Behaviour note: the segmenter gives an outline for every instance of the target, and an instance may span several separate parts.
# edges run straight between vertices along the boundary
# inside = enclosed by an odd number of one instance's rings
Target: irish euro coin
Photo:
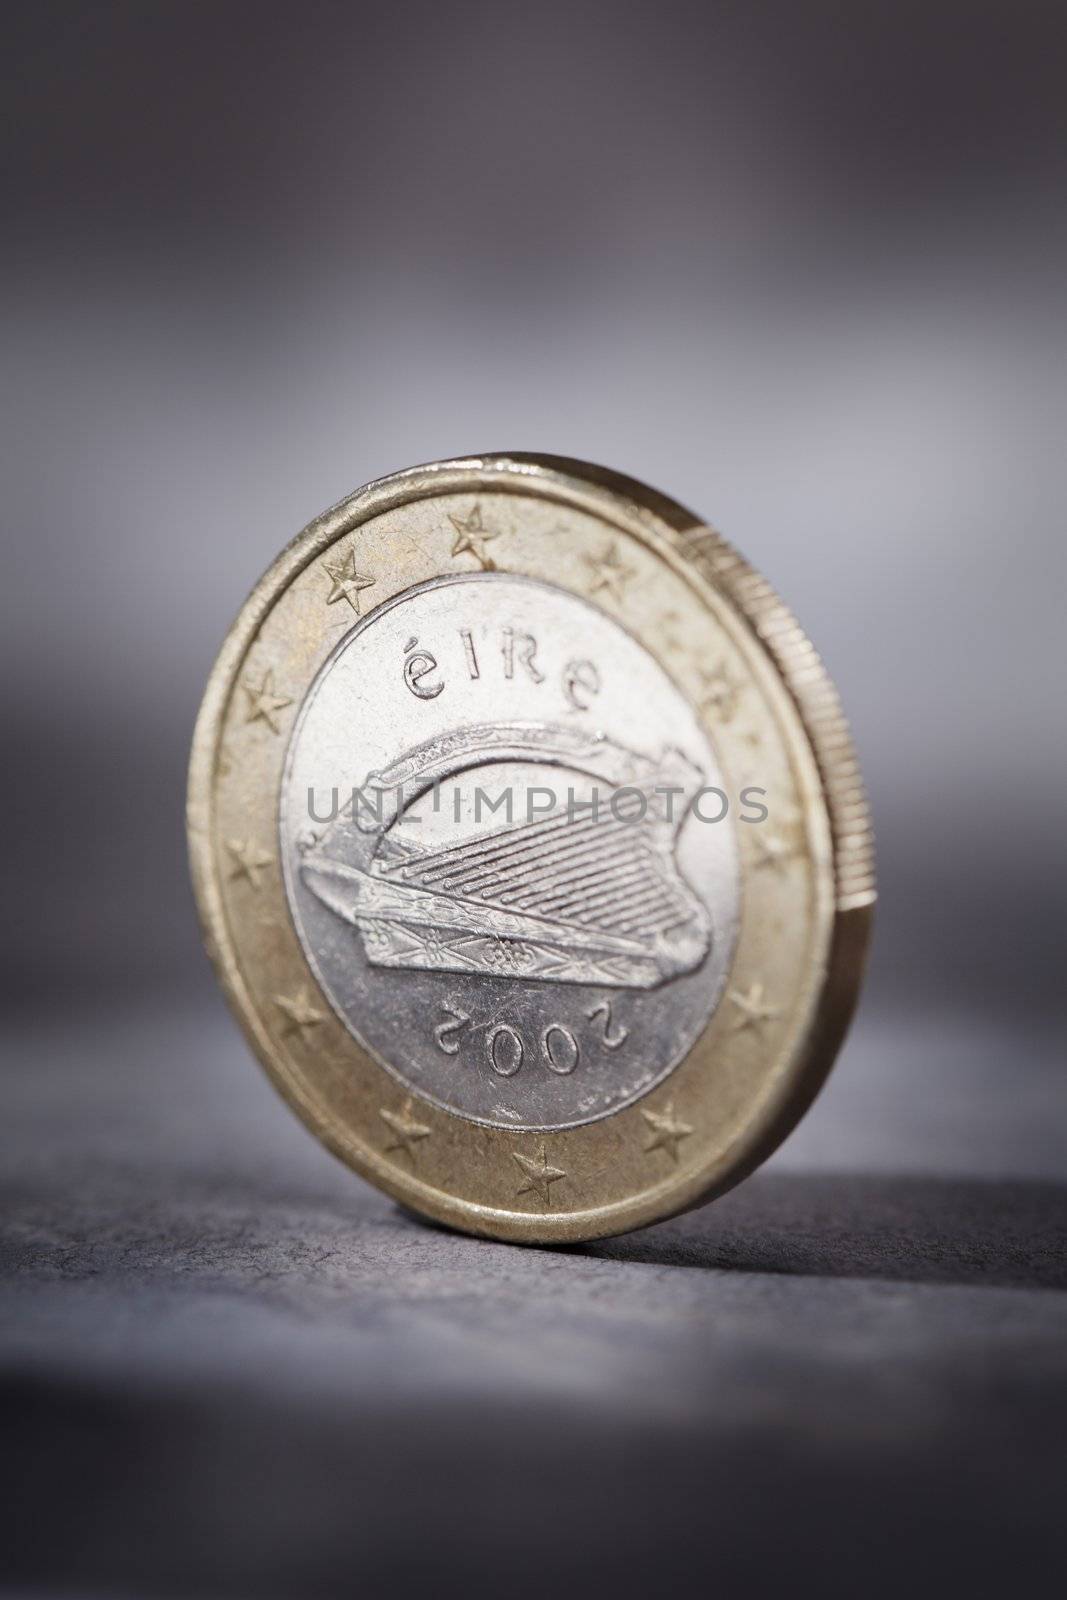
[[[854,1009],[875,896],[867,806],[838,698],[808,639],[765,581],[707,524],[642,484],[576,461],[518,454],[471,457],[413,469],[370,484],[310,524],[271,566],[236,619],[211,676],[193,740],[188,809],[192,872],[206,943],[231,1008],[275,1085],[328,1149],[405,1206],[461,1230],[514,1241],[577,1241],[645,1225],[719,1194],[750,1172],[790,1131],[824,1080]]]

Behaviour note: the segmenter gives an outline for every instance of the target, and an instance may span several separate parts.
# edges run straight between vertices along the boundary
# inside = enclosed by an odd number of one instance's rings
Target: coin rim
[[[316,518],[290,542],[256,585],[228,633],[210,676],[194,732],[190,764],[187,814],[192,877],[204,941],[224,994],[256,1056],[289,1103],[331,1151],[402,1203],[471,1233],[526,1242],[579,1240],[616,1234],[691,1208],[729,1189],[760,1164],[798,1122],[824,1081],[851,1020],[862,977],[875,898],[873,842],[869,813],[848,729],[833,684],[796,620],[767,583],[714,529],[665,496],[623,475],[580,461],[521,452],[465,457],[417,467],[373,481]],[[811,1008],[805,1040],[788,1061],[778,1084],[738,1141],[707,1168],[594,1210],[536,1214],[502,1211],[403,1179],[403,1174],[355,1151],[278,1061],[269,1036],[245,987],[228,931],[211,836],[212,794],[223,722],[233,682],[268,613],[289,584],[337,538],[399,504],[445,494],[505,490],[573,502],[634,533],[633,522],[656,551],[716,591],[776,672],[787,691],[822,785],[831,842],[832,906],[825,969]],[[604,491],[617,502],[606,515]]]

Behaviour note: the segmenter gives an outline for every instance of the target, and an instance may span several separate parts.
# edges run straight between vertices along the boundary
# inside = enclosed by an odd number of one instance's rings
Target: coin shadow
[[[1043,1289],[1067,1289],[1067,1188],[1051,1182],[977,1180],[922,1177],[763,1173],[701,1210],[626,1236],[595,1242],[579,1248],[597,1258],[683,1268],[814,1277]]]

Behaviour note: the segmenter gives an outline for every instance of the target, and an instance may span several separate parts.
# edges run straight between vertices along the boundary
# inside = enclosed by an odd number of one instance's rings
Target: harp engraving
[[[359,808],[342,813],[304,853],[299,868],[306,885],[335,914],[357,930],[369,963],[396,970],[465,972],[516,980],[651,988],[700,965],[711,947],[711,919],[705,906],[679,872],[676,860],[677,834],[704,773],[676,748],[665,748],[656,759],[571,727],[540,724],[494,723],[456,729],[404,752],[389,768],[368,774],[362,790],[381,793],[380,813]],[[449,844],[425,848],[398,836],[397,822],[434,785],[468,771],[504,762],[540,763],[593,780],[605,797],[620,789],[638,790],[645,802],[642,820],[635,821],[605,799],[596,809],[559,807],[527,821],[493,825]]]

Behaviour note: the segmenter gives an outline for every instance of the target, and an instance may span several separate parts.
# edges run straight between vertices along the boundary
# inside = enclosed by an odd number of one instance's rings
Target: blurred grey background
[[[873,990],[878,1000],[1030,1008],[1060,986],[1044,929],[1056,915],[1064,739],[1058,722],[1063,582],[1064,23],[1057,4],[746,4],[34,6],[17,17],[7,50],[8,226],[4,255],[5,513],[10,553],[0,690],[18,833],[4,967],[17,990],[202,981],[181,846],[182,767],[202,682],[241,599],[279,549],[311,517],[370,477],[425,460],[497,447],[553,451],[607,463],[659,486],[716,523],[769,575],[803,620],[841,686],[869,780],[880,840],[883,902]],[[61,914],[42,873],[62,887]]]
[[[4,939],[10,1330],[3,1369],[19,1453],[15,1581],[105,1592],[339,1593],[356,1570],[397,1587],[481,1572],[467,1525],[496,1527],[496,1554],[528,1535],[504,1481],[559,1526],[571,1577],[671,1573],[701,1553],[702,1484],[720,1505],[707,1567],[751,1586],[770,1546],[829,1586],[878,1549],[872,1582],[927,1543],[926,1572],[986,1579],[1042,1547],[1062,1379],[1064,1091],[1061,1033],[1064,538],[1065,11],[1054,2],[798,3],[33,5],[9,14],[3,70],[9,124],[2,275],[6,565],[0,691],[9,844]],[[259,1080],[213,992],[187,887],[181,812],[188,741],[204,678],[238,604],[277,551],[311,517],[368,478],[427,459],[502,447],[579,455],[648,480],[714,521],[772,580],[800,616],[841,687],[869,783],[880,844],[881,904],[867,1003],[830,1088],[767,1173],[697,1219],[578,1256],[508,1250],[424,1234],[322,1156]],[[851,1533],[826,1536],[818,1515],[843,1494]],[[420,1415],[430,1416],[443,1473],[430,1488]],[[786,1478],[811,1496],[782,1520]],[[538,1576],[505,1563],[513,1594]],[[398,1504],[431,1532],[407,1539]],[[660,1533],[633,1519],[652,1497]],[[686,1535],[661,1532],[683,1503]]]

